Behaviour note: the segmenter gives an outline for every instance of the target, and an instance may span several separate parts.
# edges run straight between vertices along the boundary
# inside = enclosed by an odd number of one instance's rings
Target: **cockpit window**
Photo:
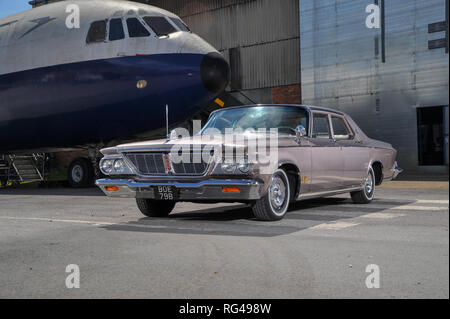
[[[143,18],[144,20],[157,35],[158,36],[163,36],[168,35],[177,31],[166,19],[165,17],[155,17],[157,16],[151,17],[148,16]]]
[[[150,35],[149,31],[141,24],[137,18],[127,18],[127,23],[129,35],[130,38],[139,37],[146,37]]]
[[[112,41],[117,40],[124,39],[124,31],[122,21],[122,19],[118,18],[114,19],[110,19],[109,40]]]
[[[190,32],[191,31],[188,26],[179,19],[177,18],[170,18],[171,21],[182,31]]]
[[[105,40],[106,36],[106,22],[107,21],[104,20],[100,21],[96,21],[91,24],[87,37],[86,42],[87,43],[103,42]]]

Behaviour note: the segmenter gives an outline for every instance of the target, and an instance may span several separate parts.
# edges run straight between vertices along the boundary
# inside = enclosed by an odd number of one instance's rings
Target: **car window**
[[[188,26],[179,19],[177,18],[170,18],[171,21],[182,31],[190,32],[190,30]]]
[[[158,36],[163,36],[168,35],[177,31],[167,20],[166,18],[161,16],[157,17],[156,16],[152,17],[147,16],[143,18],[144,20],[149,26],[157,35]]]
[[[332,116],[331,119],[332,124],[333,128],[333,134],[336,139],[349,139],[351,134],[346,125],[344,120],[340,117]]]
[[[268,131],[271,129],[277,129],[279,134],[284,134],[295,135],[297,126],[302,125],[308,130],[308,113],[304,108],[296,107],[262,107],[245,107],[233,109],[224,109],[213,114],[204,127],[201,134],[208,134],[213,130],[222,133],[226,133],[228,129],[235,132],[244,131],[250,129],[256,131],[263,130]]]
[[[150,35],[149,31],[147,30],[137,18],[128,18],[127,20],[127,24],[129,35],[130,38],[141,37],[146,37]]]
[[[106,22],[107,21],[104,20],[100,21],[96,21],[91,24],[87,37],[86,41],[89,45],[89,43],[101,42],[105,41],[106,35]]]
[[[314,138],[318,138],[329,139],[330,137],[330,129],[328,119],[328,114],[316,113],[313,116],[313,133],[312,137]]]
[[[109,40],[112,41],[117,40],[124,39],[124,31],[122,21],[122,19],[118,18],[114,19],[110,19]]]

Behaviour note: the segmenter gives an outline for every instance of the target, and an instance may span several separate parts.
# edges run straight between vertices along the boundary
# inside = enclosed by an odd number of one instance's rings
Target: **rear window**
[[[137,18],[127,18],[127,23],[129,35],[130,38],[139,37],[146,37],[150,35],[149,31],[141,24]]]
[[[190,31],[189,27],[185,24],[179,19],[175,18],[170,18],[171,21],[182,31],[190,32]]]
[[[87,37],[86,42],[89,43],[101,42],[105,41],[106,35],[106,22],[107,21],[104,20],[100,21],[96,21],[91,24]]]
[[[350,133],[343,119],[341,118],[332,116],[331,119],[332,120],[333,132],[335,137],[344,138],[348,138],[350,135]]]
[[[110,20],[110,24],[109,39],[111,41],[122,39],[124,39],[124,31],[122,21],[122,19],[118,18],[119,19],[114,19]]]
[[[177,31],[166,19],[165,17],[143,17],[144,20],[157,35],[158,36],[163,36],[168,35]]]
[[[315,113],[313,117],[313,138],[317,138],[328,139],[330,138],[330,131],[328,119],[328,115],[319,113]]]

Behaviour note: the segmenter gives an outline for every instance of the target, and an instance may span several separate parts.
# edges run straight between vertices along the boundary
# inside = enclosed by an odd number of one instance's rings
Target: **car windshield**
[[[257,131],[261,129],[268,131],[275,128],[280,133],[295,135],[295,130],[297,126],[302,125],[308,130],[308,113],[305,108],[297,107],[265,106],[260,107],[246,107],[219,111],[213,114],[201,132],[202,135],[209,134],[218,131],[223,134],[230,131],[225,129],[229,129],[233,132],[250,129]]]

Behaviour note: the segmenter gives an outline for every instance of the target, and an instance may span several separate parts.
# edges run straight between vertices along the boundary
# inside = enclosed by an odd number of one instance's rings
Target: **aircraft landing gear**
[[[78,158],[73,160],[69,167],[68,172],[68,181],[70,186],[76,188],[86,187],[93,185],[95,175],[94,173],[94,169],[89,159],[85,158]]]

